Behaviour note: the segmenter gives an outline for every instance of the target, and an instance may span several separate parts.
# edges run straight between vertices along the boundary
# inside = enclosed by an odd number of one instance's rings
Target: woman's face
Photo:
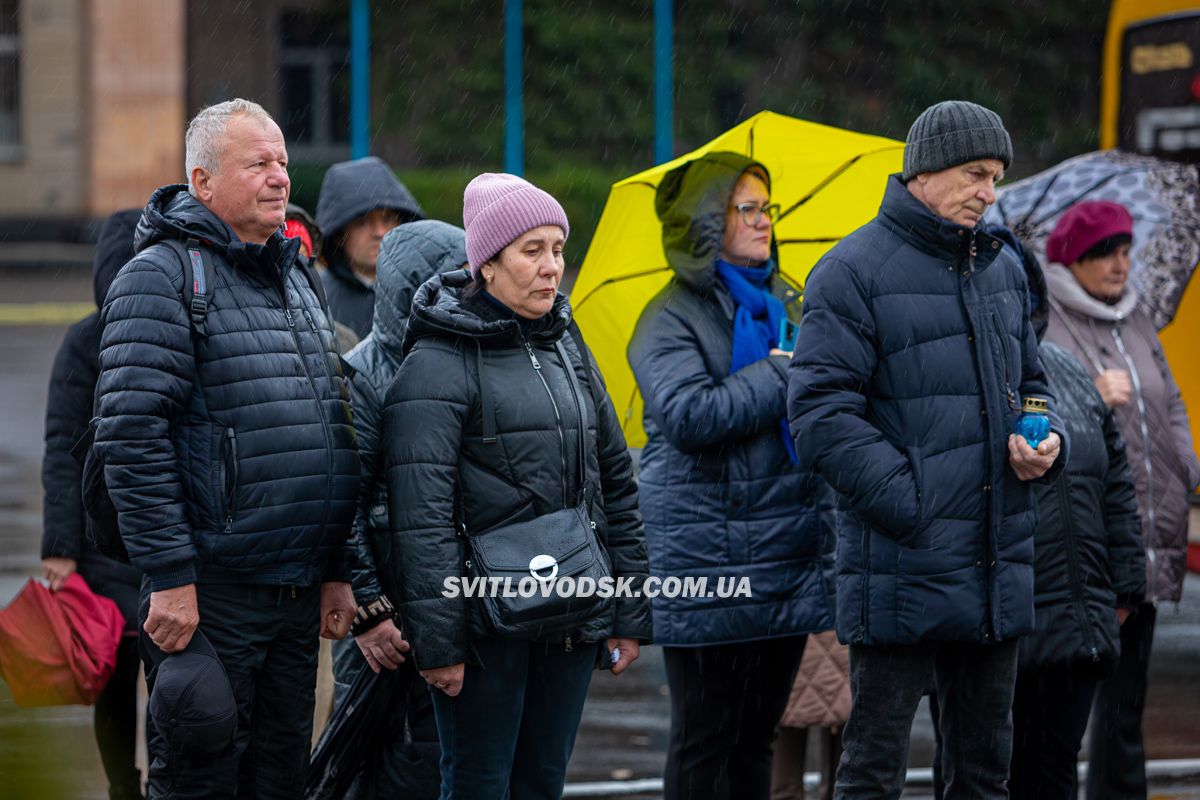
[[[526,320],[540,318],[551,310],[564,269],[563,250],[565,239],[562,229],[555,225],[544,225],[526,232],[511,243],[480,269],[488,292]]]
[[[1120,245],[1108,255],[1076,261],[1070,267],[1077,281],[1088,294],[1097,299],[1107,303],[1113,303],[1120,299],[1129,276],[1130,266],[1130,243]]]
[[[753,207],[761,209],[770,203],[770,194],[762,178],[748,171],[742,175],[735,187],[725,218],[721,258],[730,263],[741,266],[758,266],[769,259],[772,234],[772,223],[766,212],[756,214]],[[754,224],[747,224],[746,219],[752,220]],[[740,211],[739,206],[746,210]]]

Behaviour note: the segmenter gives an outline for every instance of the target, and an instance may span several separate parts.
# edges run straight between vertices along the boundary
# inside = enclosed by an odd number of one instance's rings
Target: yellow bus
[[[1200,164],[1200,0],[1113,0],[1104,47],[1102,72],[1100,141],[1103,149],[1116,147],[1135,152]],[[1174,320],[1160,333],[1170,364],[1188,406],[1194,444],[1200,447],[1200,280],[1192,279],[1186,289]]]

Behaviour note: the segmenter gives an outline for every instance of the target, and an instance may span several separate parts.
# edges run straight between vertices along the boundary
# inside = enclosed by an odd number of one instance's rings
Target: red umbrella
[[[24,707],[94,703],[115,669],[117,650],[124,626],[124,620],[114,601],[93,593],[78,573],[71,574],[58,592],[52,592],[37,580],[31,579],[9,606],[0,611],[0,676],[8,683],[16,703]]]

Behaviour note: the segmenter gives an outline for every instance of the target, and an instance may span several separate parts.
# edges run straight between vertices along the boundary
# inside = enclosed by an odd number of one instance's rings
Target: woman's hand
[[[451,666],[419,671],[428,684],[442,691],[449,697],[455,697],[461,692],[465,676],[465,666],[463,662]]]
[[[781,349],[777,348],[771,348],[769,352],[769,356],[784,356],[790,359],[793,357],[793,352],[789,351],[785,351]]]
[[[49,557],[42,560],[44,578],[48,581],[50,589],[55,592],[60,590],[68,577],[77,570],[77,563],[74,559],[61,557]]]
[[[624,638],[610,638],[605,641],[609,655],[616,648],[619,653],[619,660],[611,666],[611,670],[614,675],[619,675],[631,664],[640,657],[640,645],[636,639]]]

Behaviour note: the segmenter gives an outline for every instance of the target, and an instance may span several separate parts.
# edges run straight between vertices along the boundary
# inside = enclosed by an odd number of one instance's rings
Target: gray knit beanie
[[[1013,154],[1011,140],[1000,117],[994,112],[970,101],[944,101],[928,108],[914,122],[908,134],[904,151],[902,180],[906,182],[921,173],[936,172],[977,159],[994,158],[1002,161],[1006,169],[1010,166]]]

